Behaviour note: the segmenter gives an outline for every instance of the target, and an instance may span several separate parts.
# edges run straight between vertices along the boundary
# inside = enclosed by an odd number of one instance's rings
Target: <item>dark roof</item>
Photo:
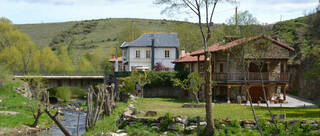
[[[150,47],[153,39],[155,40],[155,47],[174,47],[179,48],[179,42],[178,37],[176,33],[146,33],[144,34],[135,40],[131,42],[125,42],[120,46],[121,48],[132,47]]]
[[[243,43],[256,40],[262,38],[272,41],[272,42],[281,47],[288,49],[290,51],[295,51],[294,48],[293,48],[288,45],[277,40],[276,40],[264,35],[260,35],[258,36],[254,36],[252,37],[239,39],[234,41],[223,44],[216,43],[207,48],[210,52],[214,52],[223,50],[227,50],[227,49],[235,47],[242,44]],[[202,49],[200,50],[198,50],[191,53],[191,56],[202,55],[204,54],[204,50]]]

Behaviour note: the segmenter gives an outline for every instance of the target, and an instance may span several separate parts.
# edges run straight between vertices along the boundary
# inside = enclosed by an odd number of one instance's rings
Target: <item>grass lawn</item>
[[[205,108],[182,108],[183,103],[191,102],[190,100],[186,100],[167,98],[145,98],[142,100],[140,99],[138,105],[137,103],[137,108],[145,112],[148,111],[158,111],[158,116],[162,116],[166,113],[170,113],[174,115],[179,115],[192,117],[193,116],[201,116],[205,117]],[[215,103],[213,110],[213,114],[214,118],[226,118],[236,120],[249,119],[253,119],[252,112],[250,106],[239,105],[237,104]],[[288,120],[296,119],[303,120],[320,120],[320,110],[319,106],[314,108],[271,108],[272,113],[286,113],[286,115]],[[269,119],[270,116],[266,107],[255,107],[256,113],[260,118]],[[139,115],[142,116],[144,115]]]
[[[27,104],[28,104],[28,99],[22,96],[13,90],[13,87],[17,85],[15,84],[9,84],[2,87],[0,87],[0,98],[3,102],[0,102],[0,111],[11,111],[18,112],[18,114],[14,115],[8,115],[0,114],[0,128],[20,128],[24,126],[25,125],[31,125],[34,121],[32,113],[29,108]],[[44,113],[40,118],[39,123],[40,128],[45,128],[49,126],[53,123],[49,117]]]

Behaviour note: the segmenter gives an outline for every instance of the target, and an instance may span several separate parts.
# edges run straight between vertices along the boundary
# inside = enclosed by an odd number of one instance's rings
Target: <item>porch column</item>
[[[288,87],[288,85],[287,83],[284,87],[283,94],[283,100],[286,101],[286,91]]]
[[[288,72],[287,71],[287,61],[282,61],[284,62],[283,67],[284,65],[284,73]]]
[[[214,52],[213,54],[213,71],[215,74],[216,70],[216,57]]]
[[[249,98],[250,100],[249,96],[248,92],[249,94],[250,92],[249,93],[250,87],[251,86],[248,86],[246,85],[245,89],[248,88],[248,91],[247,93],[247,90],[245,90],[246,92],[246,104],[250,104]]]
[[[197,58],[197,64],[198,74],[200,71],[200,64],[199,63],[200,55],[198,55]]]
[[[214,101],[215,103],[216,101],[216,95],[217,87],[213,87],[214,97],[213,95]]]
[[[231,93],[231,86],[227,86],[227,103],[231,103],[230,99]]]
[[[230,59],[230,53],[227,53],[227,72],[230,72],[229,65],[230,61],[229,63]]]

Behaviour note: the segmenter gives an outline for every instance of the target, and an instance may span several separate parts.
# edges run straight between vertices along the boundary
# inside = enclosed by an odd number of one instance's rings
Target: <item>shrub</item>
[[[56,87],[58,88],[53,88],[48,90],[51,97],[56,97],[58,99],[65,101],[69,101],[73,98],[77,98],[81,99],[85,98],[85,97],[87,94],[88,93],[84,90],[79,88],[71,87]]]
[[[152,129],[152,128],[147,125],[145,125],[141,123],[133,123],[135,124],[131,124],[125,127],[126,132],[130,135],[135,136],[152,136],[157,135],[157,132]]]
[[[174,121],[173,117],[170,113],[166,113],[165,117],[164,115],[165,118],[164,119],[160,121],[160,130],[162,131],[166,131],[167,130],[169,125],[173,123],[174,123]]]
[[[166,86],[172,86],[172,80],[175,78],[176,72],[157,72],[153,71],[149,73],[149,76],[151,80],[150,84],[147,85],[147,87],[151,87]]]
[[[135,90],[136,80],[132,79],[132,77],[126,77],[122,78],[119,78],[120,86],[120,92],[129,93],[133,93]]]

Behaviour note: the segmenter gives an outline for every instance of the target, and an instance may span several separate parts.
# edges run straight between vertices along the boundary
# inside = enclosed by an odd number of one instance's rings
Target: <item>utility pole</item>
[[[238,12],[238,6],[236,6],[235,11],[235,19],[236,23],[235,21],[236,25],[235,23],[236,27],[236,33],[239,37],[240,33],[239,25]]]
[[[131,25],[131,29],[132,33],[131,31],[132,37],[132,42],[134,39],[134,34],[135,36],[134,31],[134,21],[133,19]]]

